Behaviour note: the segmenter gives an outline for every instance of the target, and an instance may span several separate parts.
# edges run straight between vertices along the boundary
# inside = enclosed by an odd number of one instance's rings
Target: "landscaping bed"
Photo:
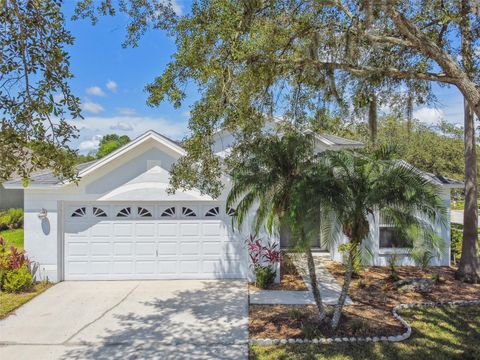
[[[425,271],[415,267],[396,267],[400,282],[396,282],[389,278],[390,273],[388,267],[370,267],[360,271],[359,278],[353,279],[349,293],[354,305],[346,305],[338,330],[333,334],[328,325],[319,325],[316,307],[311,305],[250,305],[250,337],[255,338],[268,338],[273,339],[327,337],[336,336],[384,336],[397,335],[405,331],[402,325],[392,316],[392,308],[401,303],[412,303],[465,300],[476,300],[480,298],[480,284],[466,284],[454,279],[454,269],[448,267],[432,268]],[[343,265],[330,261],[325,261],[324,265],[341,285],[343,282]],[[428,292],[422,292],[409,286],[401,286],[402,281],[414,279],[421,281],[425,280],[428,284],[432,284]],[[331,312],[333,308],[326,306],[327,312]]]
[[[280,283],[276,283],[270,286],[268,290],[274,290],[297,291],[307,291],[308,289],[303,280],[297,269],[293,263],[291,258],[286,254],[284,254],[280,263],[280,267],[281,275]],[[249,286],[251,291],[259,290],[254,283],[250,283]]]
[[[437,360],[458,359],[480,359],[480,306],[463,307],[445,306],[436,308],[406,309],[401,310],[402,317],[412,325],[412,336],[407,340],[403,342],[351,343],[325,344],[301,344],[270,346],[253,345],[250,349],[250,360],[299,359],[417,359],[433,359]]]

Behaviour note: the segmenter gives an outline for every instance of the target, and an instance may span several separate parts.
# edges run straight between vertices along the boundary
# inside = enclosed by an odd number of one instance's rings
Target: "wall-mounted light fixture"
[[[42,208],[38,214],[38,218],[40,219],[44,219],[47,218],[48,213],[46,209],[44,208]]]

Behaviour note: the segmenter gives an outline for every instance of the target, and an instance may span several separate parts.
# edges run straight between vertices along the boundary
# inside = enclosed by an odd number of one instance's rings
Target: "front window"
[[[411,241],[402,233],[401,229],[396,228],[393,223],[385,219],[385,216],[383,216],[381,211],[379,218],[379,244],[380,248],[408,248],[412,247]]]

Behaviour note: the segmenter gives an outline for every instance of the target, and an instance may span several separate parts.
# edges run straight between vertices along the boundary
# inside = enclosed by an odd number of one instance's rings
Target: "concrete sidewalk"
[[[306,259],[302,256],[298,255],[294,255],[294,262],[306,285],[309,291],[292,291],[270,290],[260,290],[250,291],[250,304],[273,304],[296,305],[306,305],[315,304],[312,292],[312,288],[306,265]],[[329,254],[323,253],[314,254],[317,278],[323,302],[328,305],[333,305],[337,304],[339,296],[341,292],[341,287],[337,281],[323,265],[322,260],[329,259]],[[348,296],[345,304],[350,305],[354,303]]]

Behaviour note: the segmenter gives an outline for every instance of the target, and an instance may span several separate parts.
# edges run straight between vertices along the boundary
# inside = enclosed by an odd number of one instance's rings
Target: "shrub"
[[[388,266],[390,274],[389,275],[389,280],[393,281],[397,281],[399,280],[399,276],[396,268],[398,259],[398,256],[396,252],[394,252],[389,256],[388,261]]]
[[[276,274],[276,273],[271,267],[267,266],[258,266],[255,268],[256,284],[257,286],[262,289],[266,289],[270,287],[274,282]]]
[[[361,319],[353,319],[348,323],[348,327],[353,334],[357,336],[360,335],[364,335],[368,333],[369,327],[368,323],[365,320]]]
[[[2,289],[7,278],[12,271],[19,270],[23,271],[24,268],[29,272],[31,280],[33,277],[38,268],[39,267],[31,262],[25,254],[24,251],[20,251],[12,245],[9,250],[4,239],[0,237],[0,289]],[[9,290],[3,289],[7,292]],[[11,283],[14,280],[10,280]]]
[[[305,316],[304,312],[296,308],[289,310],[288,315],[289,313],[289,316],[297,321],[302,320]]]
[[[6,211],[0,213],[0,231],[1,231],[9,229],[13,229],[22,228],[23,226],[24,214],[22,209],[11,208]]]
[[[15,293],[27,290],[31,288],[33,282],[33,278],[29,270],[25,265],[23,267],[11,270],[5,272],[2,283],[2,287],[3,291],[10,292],[15,292]]]
[[[305,324],[304,324],[301,330],[303,335],[306,339],[312,339],[320,337],[321,335],[320,329],[315,324],[307,323]]]

